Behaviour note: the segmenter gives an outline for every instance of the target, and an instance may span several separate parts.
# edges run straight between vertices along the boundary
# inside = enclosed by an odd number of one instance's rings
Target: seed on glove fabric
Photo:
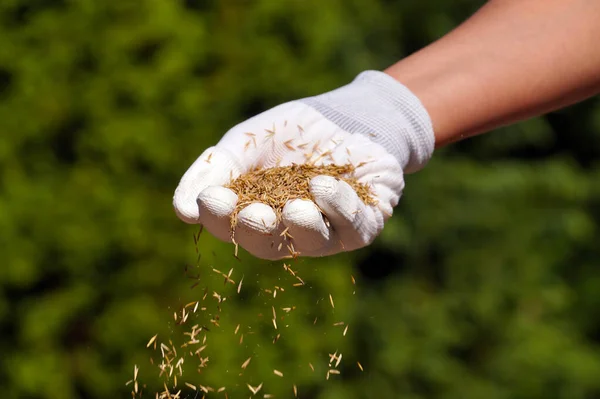
[[[232,231],[237,223],[237,214],[245,207],[253,203],[261,202],[272,207],[279,219],[283,209],[288,201],[296,199],[306,199],[313,200],[309,187],[310,179],[320,175],[325,175],[338,178],[346,182],[354,189],[361,200],[368,205],[375,205],[376,202],[368,185],[359,182],[352,174],[356,168],[352,165],[327,165],[319,166],[308,164],[295,165],[255,170],[242,175],[232,181],[227,187],[238,195],[238,202],[231,218]]]

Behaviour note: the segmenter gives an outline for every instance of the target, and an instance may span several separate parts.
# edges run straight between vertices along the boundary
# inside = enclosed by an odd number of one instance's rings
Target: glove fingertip
[[[197,207],[199,211],[199,220],[211,234],[224,241],[231,241],[231,215],[237,204],[238,196],[231,190],[221,186],[210,186],[205,189],[198,195],[197,202]]]
[[[173,197],[173,204],[174,210],[178,218],[184,222],[190,224],[196,224],[200,223],[199,216],[199,210],[198,205],[196,202],[194,192],[192,192],[185,187],[180,185],[176,190]]]
[[[277,228],[277,217],[273,209],[269,206],[263,203],[252,203],[241,210],[238,215],[238,225],[242,227],[252,234],[256,234],[269,235]]]
[[[349,184],[344,181],[331,176],[320,175],[313,178],[309,184],[309,188],[314,198],[316,203],[328,217],[333,216],[337,218],[341,216],[348,219],[352,219],[351,215],[355,213],[358,209],[360,200],[356,192]]]
[[[302,199],[295,199],[287,203],[282,212],[282,222],[286,226],[289,236],[293,241],[297,251],[301,254],[306,253],[316,254],[324,252],[330,243],[333,234],[330,227],[325,221],[318,207],[313,201]]]

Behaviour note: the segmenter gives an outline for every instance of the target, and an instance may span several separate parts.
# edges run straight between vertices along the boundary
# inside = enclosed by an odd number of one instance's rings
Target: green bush
[[[323,1],[176,1],[2,0],[0,7],[0,240],[4,262],[0,270],[0,386],[3,398],[112,398],[128,396],[134,363],[141,367],[139,379],[151,390],[162,385],[146,344],[150,337],[181,339],[187,326],[176,326],[172,315],[181,305],[199,298],[205,285],[231,296],[223,305],[221,326],[209,337],[211,366],[201,375],[187,362],[186,382],[227,387],[231,398],[249,394],[245,384],[265,382],[264,392],[292,398],[292,384],[297,383],[301,398],[591,398],[600,396],[600,319],[599,230],[600,104],[595,100],[441,150],[424,171],[407,177],[406,193],[392,220],[374,246],[351,254],[293,263],[308,285],[295,288],[279,263],[263,262],[242,254],[240,263],[231,256],[232,248],[203,233],[199,245],[199,267],[193,239],[197,229],[179,222],[172,211],[171,196],[180,176],[203,149],[216,142],[226,129],[254,114],[285,101],[329,90],[346,82],[363,69],[380,69],[440,36],[467,17],[481,2],[468,0],[417,2],[379,0]],[[297,306],[275,345],[269,315],[272,304]],[[343,352],[342,374],[326,380],[327,353]],[[212,267],[244,277],[244,296],[211,271]],[[262,327],[240,345],[232,332],[237,324]],[[272,300],[258,289],[286,283],[286,291]],[[184,272],[185,266],[202,277],[197,288]],[[254,357],[244,376],[239,377],[240,364],[249,356]],[[333,322],[349,323],[347,337]],[[273,375],[273,368],[284,371],[284,379]],[[329,293],[335,300],[335,310],[328,304]]]

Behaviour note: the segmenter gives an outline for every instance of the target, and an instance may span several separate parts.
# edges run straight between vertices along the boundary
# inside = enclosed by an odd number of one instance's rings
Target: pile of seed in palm
[[[238,202],[231,219],[232,229],[237,223],[237,213],[249,204],[260,202],[272,206],[279,220],[283,208],[289,200],[300,199],[314,200],[309,189],[310,179],[320,175],[326,175],[341,179],[350,185],[356,192],[361,200],[368,205],[375,205],[376,202],[372,195],[371,190],[367,185],[358,181],[353,175],[355,169],[354,165],[327,165],[296,164],[289,166],[283,166],[264,169],[257,169],[241,175],[226,186],[238,195]]]

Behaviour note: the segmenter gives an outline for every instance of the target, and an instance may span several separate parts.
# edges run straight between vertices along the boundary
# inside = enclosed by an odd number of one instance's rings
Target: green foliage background
[[[194,228],[177,221],[170,202],[179,177],[199,154],[231,126],[278,103],[336,88],[364,69],[380,69],[446,33],[479,6],[482,1],[302,0],[219,1],[215,0],[1,0],[0,5],[0,283],[0,390],[3,398],[113,398],[129,396],[133,364],[141,365],[140,379],[151,389],[161,384],[144,345],[154,333],[166,338],[182,333],[172,322],[174,309],[200,296],[183,272],[185,264],[195,267]],[[294,304],[303,310],[274,346],[272,329],[261,329],[242,345],[226,341],[238,319],[250,325],[260,312],[269,312],[271,304],[256,288],[262,284],[283,284],[281,267],[242,255],[242,263],[231,258],[231,248],[203,234],[200,243],[202,283],[233,292],[202,267],[236,268],[236,279],[243,273],[249,295],[231,298],[224,308],[223,332],[211,347],[212,372],[186,376],[190,382],[228,386],[230,397],[247,397],[245,383],[265,381],[265,392],[292,398],[291,384],[296,381],[302,398],[596,398],[600,396],[600,256],[598,223],[600,219],[600,102],[591,101],[440,150],[426,169],[408,177],[404,199],[378,241],[365,250],[318,260],[303,260],[293,265],[310,282],[303,290],[286,290],[277,305]],[[342,375],[324,380],[326,352],[343,351]],[[239,364],[250,355],[254,356],[247,375],[239,378]],[[343,320],[351,325],[345,339],[332,323]],[[326,301],[330,292],[337,301],[334,311]],[[286,378],[273,377],[272,368],[283,370]],[[357,277],[356,295],[352,295],[351,274]]]

